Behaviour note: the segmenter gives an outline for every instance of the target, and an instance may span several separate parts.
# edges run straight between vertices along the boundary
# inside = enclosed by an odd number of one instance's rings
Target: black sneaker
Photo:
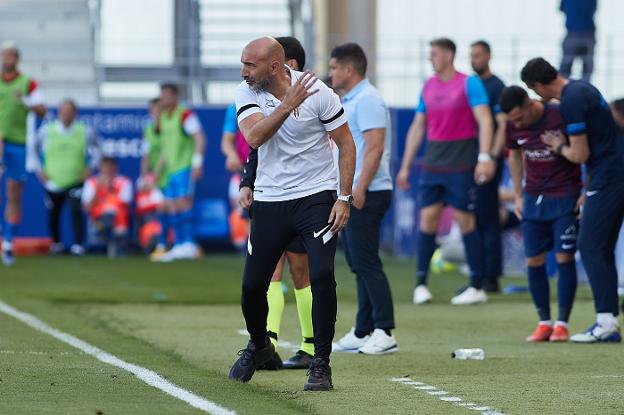
[[[326,391],[333,390],[333,385],[331,375],[331,369],[329,365],[325,360],[318,358],[314,358],[311,362],[307,375],[309,376],[308,380],[304,385],[304,391]]]
[[[251,341],[248,342],[247,348],[239,351],[238,354],[240,356],[231,368],[229,375],[229,379],[235,380],[241,382],[248,382],[252,377],[258,367],[264,364],[272,358],[275,353],[275,350],[271,342],[259,351]]]
[[[296,354],[289,359],[283,362],[283,369],[309,369],[311,363],[313,359],[313,356],[299,349]]]
[[[271,358],[267,362],[262,365],[257,366],[257,370],[268,370],[270,371],[281,370],[283,367],[282,359],[281,358],[277,352],[275,352]]]

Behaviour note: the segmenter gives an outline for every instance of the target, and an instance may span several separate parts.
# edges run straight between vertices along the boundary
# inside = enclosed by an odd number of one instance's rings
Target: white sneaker
[[[570,341],[577,343],[620,343],[622,340],[619,325],[614,325],[608,329],[605,328],[596,323],[586,330],[585,332],[576,334],[570,337]]]
[[[85,252],[85,248],[82,246],[78,244],[74,244],[70,247],[70,251],[72,255],[77,256],[84,256]]]
[[[393,336],[388,336],[383,329],[375,329],[373,333],[365,344],[357,350],[362,354],[373,355],[379,355],[392,353],[398,351],[398,346],[396,340]]]
[[[419,305],[424,304],[431,301],[432,297],[432,293],[428,290],[427,286],[421,284],[417,286],[414,290],[413,297],[413,303]]]
[[[355,352],[359,349],[365,345],[371,336],[369,335],[362,338],[358,338],[355,334],[355,329],[353,326],[350,331],[339,340],[333,343],[333,351],[351,352]]]
[[[466,305],[479,304],[486,303],[488,299],[487,295],[484,290],[480,289],[479,290],[473,287],[469,287],[460,294],[456,296],[451,299],[451,304],[456,305]]]
[[[181,244],[177,244],[179,245],[174,245],[171,249],[167,251],[163,254],[153,258],[153,261],[156,262],[166,263],[171,262],[177,259],[181,256],[182,246]]]
[[[172,250],[172,259],[176,260],[181,259],[197,259],[199,256],[199,249],[194,243],[190,242],[186,242],[178,246],[178,248],[174,247]]]

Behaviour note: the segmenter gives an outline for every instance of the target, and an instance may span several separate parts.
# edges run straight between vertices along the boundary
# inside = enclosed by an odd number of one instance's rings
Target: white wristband
[[[194,153],[192,157],[191,164],[192,167],[194,168],[198,168],[202,167],[203,163],[203,155],[199,153]]]
[[[478,158],[478,162],[487,162],[492,161],[492,158],[490,154],[488,153],[479,153]]]

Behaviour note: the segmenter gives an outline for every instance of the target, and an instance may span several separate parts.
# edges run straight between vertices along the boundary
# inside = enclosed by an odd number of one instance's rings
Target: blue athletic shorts
[[[421,207],[426,207],[438,203],[443,203],[459,210],[469,212],[474,211],[476,198],[476,184],[474,181],[474,174],[472,171],[460,172],[447,172],[441,173],[423,171],[420,179],[419,188]]]
[[[26,163],[26,146],[22,145],[9,143],[5,141],[4,146],[3,162],[5,167],[5,175],[6,177],[14,180],[23,182],[27,180]]]
[[[524,240],[525,252],[526,257],[533,257],[545,252],[552,250],[563,253],[574,253],[577,248],[577,236],[579,225],[577,214],[574,210],[577,200],[577,196],[563,197],[535,196],[525,194],[524,198],[523,219],[522,227]]]
[[[187,197],[192,197],[194,194],[194,184],[191,173],[191,169],[188,168],[169,175],[164,191],[165,198],[170,199],[177,199]]]

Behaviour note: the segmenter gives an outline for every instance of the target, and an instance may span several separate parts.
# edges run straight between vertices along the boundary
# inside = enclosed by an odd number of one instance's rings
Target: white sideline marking
[[[70,355],[70,352],[53,352],[55,353],[44,351],[26,351],[6,350],[0,350],[0,354],[21,354],[38,355],[42,356],[44,355],[48,355],[61,356]]]
[[[232,411],[176,385],[163,378],[155,372],[146,368],[126,362],[113,355],[106,352],[90,344],[71,335],[58,330],[48,325],[33,315],[23,312],[1,301],[0,302],[0,312],[12,317],[22,322],[36,330],[49,335],[103,362],[127,371],[133,374],[139,379],[148,384],[174,397],[187,403],[191,406],[214,415],[233,415],[237,413]]]
[[[455,396],[445,396],[450,394],[449,393],[439,389],[434,386],[426,384],[422,382],[415,381],[408,377],[401,377],[397,378],[391,378],[390,381],[410,386],[414,389],[424,391],[430,395],[435,396],[441,401],[447,402],[456,406],[462,407],[474,411],[479,411],[483,415],[504,415],[503,413],[495,411],[486,406],[482,406],[474,403],[465,402],[462,398]]]
[[[437,388],[433,386],[428,385],[425,385],[421,386],[414,386],[414,389],[418,390],[422,390],[429,391],[437,390]]]
[[[440,397],[439,399],[446,402],[462,402],[463,400],[461,398],[457,397]]]

